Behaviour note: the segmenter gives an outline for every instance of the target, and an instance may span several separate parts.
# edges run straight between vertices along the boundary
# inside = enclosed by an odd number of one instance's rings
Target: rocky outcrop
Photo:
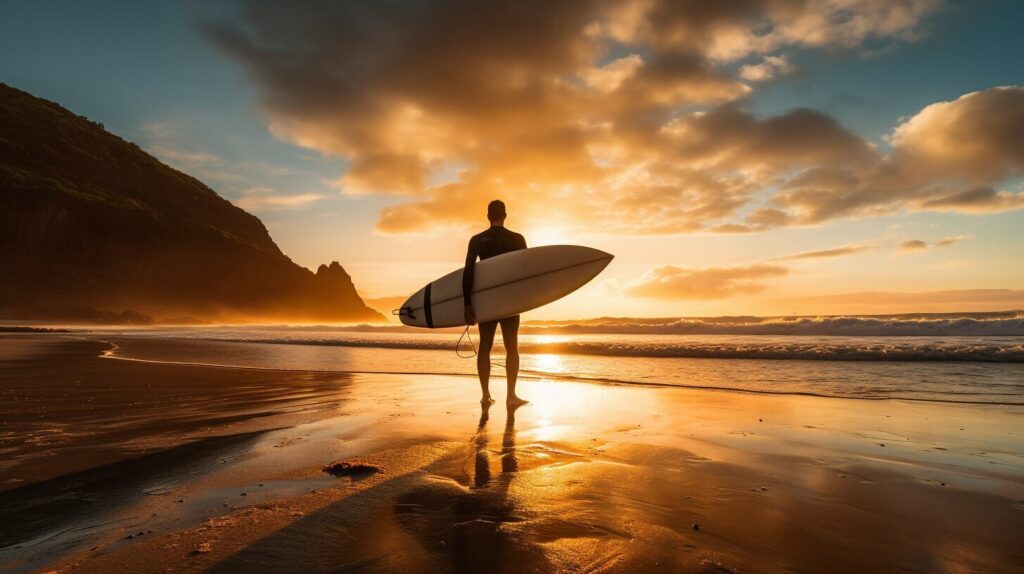
[[[361,301],[348,274],[336,261],[314,273],[294,263],[282,253],[258,218],[231,204],[196,179],[163,164],[136,146],[104,130],[101,126],[52,103],[0,83],[0,316],[30,318],[33,314],[50,315],[60,310],[85,307],[119,312],[126,309],[158,318],[185,316],[206,320],[245,321],[371,321],[384,319]]]

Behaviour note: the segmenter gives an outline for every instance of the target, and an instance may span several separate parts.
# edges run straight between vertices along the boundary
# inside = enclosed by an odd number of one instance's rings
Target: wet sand
[[[118,423],[130,444],[152,440],[151,427],[178,438],[140,454],[132,448],[72,464],[54,459],[75,457],[76,447],[45,445],[57,455],[29,457],[30,447],[9,444],[32,417],[10,422],[5,406],[3,449],[21,453],[21,464],[3,468],[4,477],[31,476],[0,491],[0,571],[143,572],[528,571],[841,572],[1013,572],[1024,563],[1019,537],[1024,530],[1024,415],[1019,407],[987,407],[788,396],[525,380],[520,391],[534,402],[511,412],[499,403],[483,413],[475,402],[476,381],[467,377],[396,375],[334,375],[166,365],[95,358],[103,345],[84,341],[50,344],[42,341],[17,350],[2,339],[4,393],[18,377],[32,377],[17,392],[50,397],[76,379],[93,386],[142,379],[150,385],[135,399],[150,401],[137,417]],[[363,462],[381,470],[336,478],[321,467],[335,461]],[[47,410],[51,424],[64,424],[75,411],[71,397],[61,410]],[[170,404],[177,385],[187,385],[190,401]],[[78,447],[85,453],[106,439],[96,432]],[[101,424],[103,415],[83,416],[84,428]],[[291,411],[247,419],[246,413],[275,413],[275,403]],[[241,388],[259,389],[251,400],[238,397]],[[297,399],[291,392],[303,384],[309,388]]]
[[[138,456],[216,434],[221,435],[288,426],[335,415],[352,377],[342,373],[313,373],[191,367],[97,358],[112,348],[107,342],[59,336],[30,336],[0,335],[0,484],[0,492],[22,485]]]

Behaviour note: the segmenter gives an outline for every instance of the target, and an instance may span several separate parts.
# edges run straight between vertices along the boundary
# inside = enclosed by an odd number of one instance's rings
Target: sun
[[[541,227],[529,231],[526,235],[526,239],[529,246],[538,246],[564,244],[565,241],[560,229],[552,227]]]

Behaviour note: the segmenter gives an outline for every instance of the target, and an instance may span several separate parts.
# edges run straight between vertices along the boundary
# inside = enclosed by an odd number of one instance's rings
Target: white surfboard
[[[478,322],[488,322],[519,314],[557,300],[584,285],[601,272],[613,260],[613,255],[588,247],[569,245],[554,245],[523,249],[476,262],[474,273],[474,283],[471,299]],[[463,269],[458,269],[432,282],[411,296],[397,312],[403,324],[410,326],[433,328],[465,326],[462,284]]]

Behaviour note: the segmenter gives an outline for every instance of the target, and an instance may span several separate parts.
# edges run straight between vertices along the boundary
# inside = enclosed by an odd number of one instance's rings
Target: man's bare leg
[[[478,323],[480,341],[480,345],[477,354],[477,364],[478,372],[482,393],[481,403],[487,405],[494,402],[489,393],[489,378],[491,367],[491,363],[490,356],[494,341],[497,326],[497,322]]]
[[[506,351],[507,400],[507,405],[520,405],[529,402],[521,398],[516,393],[516,385],[519,368],[518,333],[520,318],[517,314],[515,316],[500,320],[503,341]]]

